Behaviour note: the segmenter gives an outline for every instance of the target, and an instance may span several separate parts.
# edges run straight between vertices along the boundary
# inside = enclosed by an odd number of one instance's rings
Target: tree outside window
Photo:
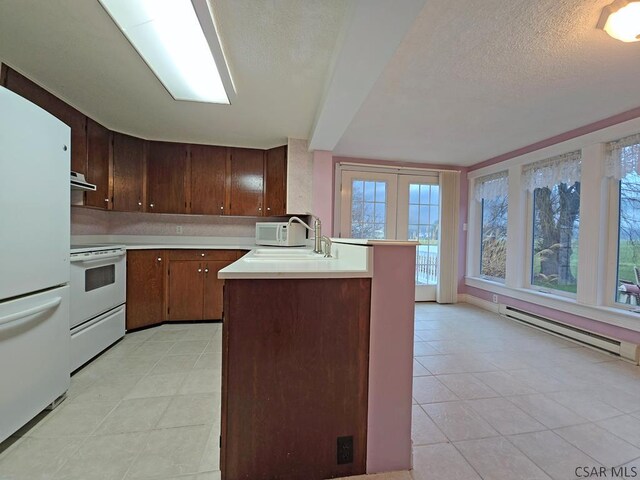
[[[481,243],[481,261],[480,272],[481,276],[504,281],[506,273],[506,262],[507,248],[506,244],[507,236],[507,218],[508,202],[506,196],[500,196],[490,199],[482,199],[482,206]]]
[[[578,235],[579,229],[580,181],[571,185],[560,183],[551,187],[535,188],[534,193],[533,230],[533,251],[531,284],[538,286],[573,293],[577,292]]]

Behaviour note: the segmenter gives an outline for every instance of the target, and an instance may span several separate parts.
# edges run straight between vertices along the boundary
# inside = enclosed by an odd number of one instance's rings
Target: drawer
[[[201,249],[195,250],[184,250],[169,250],[169,260],[236,260],[237,256],[237,250],[207,250]]]

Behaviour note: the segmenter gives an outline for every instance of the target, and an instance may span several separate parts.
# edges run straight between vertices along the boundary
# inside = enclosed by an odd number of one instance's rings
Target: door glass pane
[[[416,285],[437,285],[438,269],[438,255],[439,223],[438,219],[439,205],[439,186],[430,184],[409,184],[409,192],[408,239],[420,242],[416,250]]]
[[[351,202],[352,206],[351,225],[351,237],[357,238],[381,239],[386,238],[386,208],[387,204],[386,191],[386,182],[382,181],[358,180],[352,180],[352,195]]]

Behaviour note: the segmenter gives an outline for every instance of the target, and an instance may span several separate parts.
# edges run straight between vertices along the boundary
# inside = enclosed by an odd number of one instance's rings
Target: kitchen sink
[[[242,259],[249,262],[275,262],[308,261],[322,261],[331,260],[330,258],[326,258],[321,254],[317,254],[309,249],[257,249]]]

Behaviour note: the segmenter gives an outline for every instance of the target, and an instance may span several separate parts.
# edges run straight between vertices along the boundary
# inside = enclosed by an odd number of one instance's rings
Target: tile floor
[[[415,321],[414,396],[413,417],[414,469],[411,473],[414,480],[574,480],[576,467],[606,467],[608,478],[634,478],[632,465],[640,476],[640,368],[612,357],[521,325],[494,314],[466,304],[453,305],[417,304]],[[614,476],[611,468],[627,465],[627,476]]]
[[[640,368],[611,357],[520,325],[499,316],[465,304],[451,306],[428,303],[416,305],[413,414],[414,470],[365,477],[369,480],[574,480],[576,467],[630,467],[640,471]],[[167,325],[131,334],[73,377],[68,399],[55,411],[42,415],[0,447],[0,480],[77,479],[163,479],[218,480],[218,457],[221,325],[200,325]]]
[[[166,325],[126,335],[124,339],[74,375],[67,399],[56,409],[40,416],[7,441],[0,445],[0,480],[97,480],[152,479],[211,480],[220,479],[219,456],[221,362],[221,324],[190,324],[186,325]]]

